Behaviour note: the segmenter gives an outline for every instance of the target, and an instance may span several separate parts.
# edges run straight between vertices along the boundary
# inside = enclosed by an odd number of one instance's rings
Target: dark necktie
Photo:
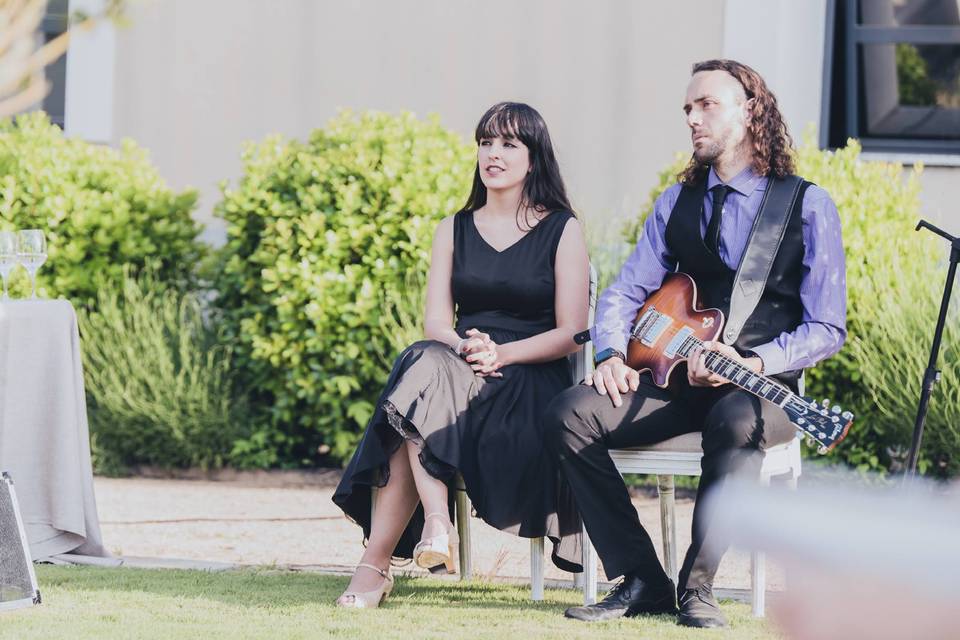
[[[719,256],[719,237],[722,220],[723,206],[725,199],[732,189],[728,186],[723,184],[719,184],[711,188],[712,198],[712,213],[707,228],[704,240],[707,248],[715,254]]]

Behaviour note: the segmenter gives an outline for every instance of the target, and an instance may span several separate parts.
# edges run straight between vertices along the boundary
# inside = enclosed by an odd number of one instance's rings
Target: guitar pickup
[[[693,333],[692,329],[688,327],[682,327],[675,335],[664,348],[664,355],[670,358],[674,358],[685,342]]]
[[[671,317],[658,313],[657,316],[650,326],[639,335],[640,342],[646,346],[651,347],[655,344],[664,332],[670,327],[673,322]]]

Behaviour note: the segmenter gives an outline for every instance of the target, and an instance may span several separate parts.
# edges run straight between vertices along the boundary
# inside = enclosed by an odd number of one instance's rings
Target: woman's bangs
[[[498,110],[487,113],[478,125],[476,132],[476,140],[495,138],[518,138],[518,129],[516,119],[516,115],[506,110]]]

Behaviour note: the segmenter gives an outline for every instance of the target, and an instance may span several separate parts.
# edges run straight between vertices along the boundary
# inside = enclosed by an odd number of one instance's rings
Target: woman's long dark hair
[[[491,107],[481,118],[476,128],[475,137],[477,144],[482,140],[496,137],[517,139],[528,148],[531,168],[524,181],[522,193],[517,213],[517,226],[528,231],[532,226],[527,216],[530,208],[539,213],[561,210],[573,211],[568,199],[547,127],[541,115],[533,108],[524,103],[502,102]],[[485,205],[487,200],[487,190],[481,179],[479,162],[476,167],[472,188],[464,209],[475,210]],[[524,215],[523,226],[520,216],[522,210]]]

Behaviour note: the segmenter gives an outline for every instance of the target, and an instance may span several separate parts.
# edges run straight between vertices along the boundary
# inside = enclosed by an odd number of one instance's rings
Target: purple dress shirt
[[[752,347],[764,362],[764,372],[769,375],[809,367],[840,350],[846,336],[846,298],[845,265],[840,222],[836,207],[826,190],[812,184],[805,192],[802,205],[802,234],[805,250],[800,291],[804,314],[800,325],[782,333],[772,341]],[[666,274],[675,270],[677,262],[666,245],[665,236],[667,224],[681,188],[678,183],[665,190],[655,203],[653,212],[645,222],[642,234],[613,284],[602,293],[598,301],[595,326],[591,331],[596,351],[611,347],[626,354],[629,333],[638,311],[648,296],[659,288]],[[725,201],[719,237],[719,256],[730,269],[736,270],[744,252],[768,182],[748,167],[727,183],[732,189]],[[710,188],[722,182],[712,168],[709,173],[701,223],[701,235],[705,234],[712,210]]]

